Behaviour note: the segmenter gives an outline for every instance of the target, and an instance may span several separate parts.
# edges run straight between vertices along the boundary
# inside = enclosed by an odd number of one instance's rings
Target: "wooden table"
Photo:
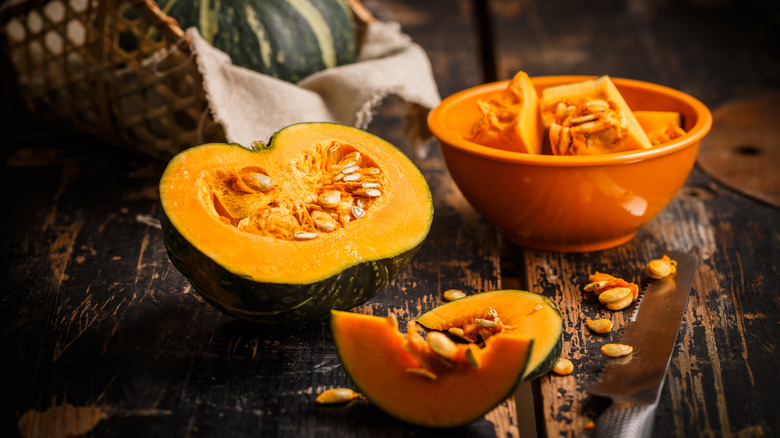
[[[391,419],[366,401],[325,408],[314,405],[315,394],[331,386],[352,386],[337,357],[326,322],[291,329],[261,327],[227,317],[200,299],[167,259],[159,231],[157,185],[165,163],[114,148],[99,140],[43,123],[28,115],[14,95],[7,66],[3,65],[2,106],[3,158],[0,173],[2,260],[2,436],[15,436],[39,426],[49,437],[66,431],[94,436],[355,436],[589,436],[582,427],[604,407],[583,390],[605,363],[597,348],[604,340],[585,333],[584,320],[604,311],[580,292],[588,273],[601,268],[636,280],[646,261],[670,249],[694,252],[701,262],[680,331],[655,422],[656,436],[775,436],[780,434],[778,360],[778,225],[777,186],[766,183],[778,169],[776,131],[744,144],[737,140],[719,149],[731,157],[708,161],[708,148],[725,138],[717,120],[731,120],[726,104],[775,95],[780,91],[780,37],[777,6],[758,1],[614,2],[475,0],[365,0],[379,19],[395,21],[429,53],[442,97],[486,81],[508,78],[521,69],[531,74],[603,74],[657,82],[693,94],[716,112],[716,126],[701,147],[700,161],[673,202],[629,243],[614,249],[571,255],[536,251],[510,244],[467,203],[449,177],[435,142],[426,151],[412,150],[401,134],[403,104],[391,98],[383,105],[369,130],[398,145],[415,160],[432,188],[436,214],[429,238],[411,266],[374,299],[357,310],[382,315],[393,309],[404,321],[441,302],[442,292],[453,287],[472,293],[501,288],[523,288],[551,297],[564,317],[564,355],[572,360],[576,371],[570,376],[547,375],[521,387],[517,394],[481,420],[461,429],[432,432]],[[608,315],[621,325],[625,316],[619,312]],[[736,179],[730,173],[736,167],[748,170]]]

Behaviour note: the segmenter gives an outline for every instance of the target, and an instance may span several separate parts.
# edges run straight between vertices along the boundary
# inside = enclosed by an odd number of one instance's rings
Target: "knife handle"
[[[598,419],[595,436],[599,438],[644,438],[651,437],[656,408],[657,404],[640,404],[616,401],[611,404]]]

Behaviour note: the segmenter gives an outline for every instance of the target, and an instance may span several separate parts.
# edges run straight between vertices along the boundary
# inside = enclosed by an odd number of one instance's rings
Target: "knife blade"
[[[620,342],[632,346],[634,351],[628,356],[610,359],[598,379],[586,391],[592,395],[612,399],[612,404],[597,418],[596,437],[651,437],[656,408],[675,344],[679,327],[685,310],[699,259],[690,254],[675,251],[666,254],[677,262],[677,273],[664,279],[652,281],[645,291]]]

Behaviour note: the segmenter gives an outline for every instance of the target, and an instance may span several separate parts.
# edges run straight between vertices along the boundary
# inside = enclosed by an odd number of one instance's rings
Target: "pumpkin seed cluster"
[[[246,232],[293,241],[316,239],[323,234],[335,232],[348,227],[351,222],[366,217],[381,199],[386,182],[384,174],[372,159],[352,146],[334,141],[325,145],[316,145],[313,149],[302,154],[288,166],[275,172],[256,166],[248,166],[238,169],[214,169],[209,176],[206,191],[215,213],[222,222]]]
[[[553,115],[553,121],[550,127],[550,140],[555,155],[577,155],[607,152],[626,135],[628,130],[626,122],[615,109],[615,105],[601,99],[597,99],[578,105],[567,104],[563,102],[558,102]]]

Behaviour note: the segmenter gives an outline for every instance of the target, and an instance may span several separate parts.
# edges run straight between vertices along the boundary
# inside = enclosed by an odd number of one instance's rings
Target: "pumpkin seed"
[[[633,352],[633,347],[629,345],[621,344],[615,344],[612,343],[608,344],[603,344],[600,350],[603,354],[610,357],[620,357],[625,356]]]
[[[583,123],[595,120],[598,117],[594,114],[586,114],[581,116],[572,118],[570,119],[570,123],[574,125],[579,125]]]
[[[330,190],[322,193],[318,198],[318,203],[321,207],[326,208],[335,208],[338,206],[341,199],[341,193],[336,190]]]
[[[377,175],[382,172],[381,171],[379,168],[368,168],[364,170],[364,173],[370,175]]]
[[[573,363],[568,359],[559,357],[556,361],[553,367],[553,371],[557,374],[562,375],[570,375],[573,371]]]
[[[360,207],[356,205],[352,207],[352,214],[355,218],[359,219],[364,217],[365,215],[365,210]]]
[[[494,321],[481,318],[475,318],[475,323],[483,327],[488,328],[493,328],[497,327],[497,323]]]
[[[317,228],[323,231],[330,232],[335,230],[337,224],[333,217],[327,213],[319,210],[316,210],[311,213],[311,217],[314,223]]]
[[[321,404],[336,404],[348,402],[356,398],[360,397],[360,394],[348,388],[334,388],[321,392],[316,398],[316,403]]]
[[[613,323],[610,319],[600,318],[602,319],[590,320],[586,320],[586,325],[589,329],[598,334],[603,334],[607,333],[611,331],[613,327]]]
[[[360,163],[361,157],[360,152],[356,151],[346,155],[339,163],[339,167],[342,169],[357,165]]]
[[[343,177],[343,181],[348,182],[352,182],[357,181],[361,178],[361,174],[359,173],[349,173]]]
[[[318,237],[318,233],[314,232],[298,232],[294,234],[295,239],[300,240],[309,240],[314,239]]]
[[[592,282],[586,285],[583,289],[585,291],[590,292],[594,292],[596,291],[602,287],[607,284],[608,280],[600,280],[602,281],[598,281]]]
[[[622,299],[614,302],[606,303],[607,309],[615,311],[624,309],[628,307],[632,303],[634,299],[633,293],[630,293]]]
[[[377,188],[381,187],[381,184],[380,183],[370,182],[364,182],[360,185],[364,188]]]
[[[661,279],[673,274],[676,273],[676,268],[677,262],[664,255],[661,259],[651,260],[646,267],[646,274],[653,279]]]
[[[455,289],[451,289],[446,291],[445,291],[443,295],[444,299],[448,301],[451,301],[462,298],[466,296],[466,294],[460,290]]]
[[[602,304],[606,304],[619,301],[623,299],[629,295],[633,297],[633,291],[628,287],[613,287],[604,291],[598,295],[598,299]]]
[[[252,173],[250,174],[245,174],[242,178],[246,184],[254,189],[262,192],[266,191],[274,186],[274,180],[270,176],[260,173]]]
[[[344,177],[345,175],[342,173],[337,173],[332,177],[332,181],[335,182],[341,181]]]
[[[457,345],[447,336],[440,332],[435,331],[429,333],[427,337],[427,341],[432,351],[438,355],[450,361],[457,351]]]
[[[406,372],[426,377],[432,380],[437,380],[437,375],[430,371],[430,370],[423,368],[408,368],[404,371]]]
[[[344,175],[351,174],[357,172],[360,168],[359,166],[355,165],[347,167],[341,170]]]
[[[356,190],[352,193],[358,196],[369,197],[373,198],[374,197],[378,197],[382,195],[382,193],[380,190],[372,188],[361,188]]]

